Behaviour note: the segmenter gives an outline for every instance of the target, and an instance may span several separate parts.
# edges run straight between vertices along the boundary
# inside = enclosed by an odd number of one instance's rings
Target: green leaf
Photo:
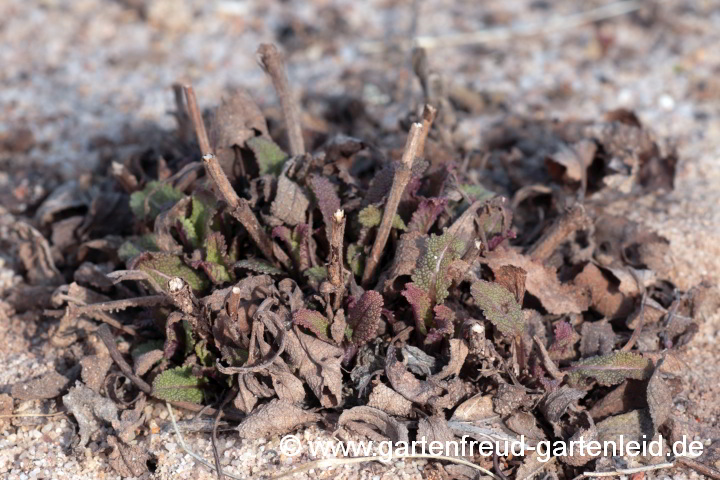
[[[311,280],[313,280],[319,283],[327,279],[328,273],[327,268],[323,266],[317,266],[306,269],[303,274]]]
[[[208,349],[207,340],[201,340],[195,344],[195,352],[201,364],[206,367],[211,367],[215,365],[215,357],[213,353]]]
[[[198,262],[194,262],[193,266],[202,268],[214,284],[220,284],[233,281],[236,278],[230,268],[231,263],[227,255],[227,249],[224,236],[218,232],[214,232],[206,237],[204,246],[205,248],[205,261]]]
[[[461,190],[475,201],[483,201],[492,198],[497,194],[487,189],[481,185],[465,184],[458,185]]]
[[[254,153],[258,166],[260,175],[269,174],[278,175],[281,173],[283,165],[288,156],[275,142],[259,135],[250,139],[245,142],[246,146]]]
[[[151,340],[139,344],[131,350],[131,355],[133,359],[136,359],[142,355],[156,349],[162,350],[164,347],[164,341],[160,340]]]
[[[180,256],[162,252],[145,252],[131,260],[128,265],[128,269],[145,271],[159,286],[163,291],[167,291],[167,284],[170,279],[174,277],[179,277],[186,281],[195,292],[200,292],[206,289],[209,285],[207,277],[202,273],[197,271],[185,264]]]
[[[204,203],[198,196],[193,196],[191,202],[191,213],[189,217],[179,219],[180,225],[186,238],[195,249],[202,245],[207,234],[209,219],[213,216],[214,210],[211,205]]]
[[[361,245],[354,243],[348,245],[346,255],[347,262],[353,274],[357,276],[361,276],[362,275],[365,263],[365,257],[363,248]]]
[[[118,257],[122,260],[126,262],[136,256],[148,251],[155,252],[160,250],[156,242],[154,234],[147,234],[139,237],[130,238],[123,243],[118,250]]]
[[[206,379],[193,376],[191,366],[172,368],[163,372],[157,376],[153,382],[153,390],[152,395],[157,398],[170,401],[180,401],[198,404],[202,403],[204,396],[203,391],[201,387],[206,385]]]
[[[582,380],[588,378],[595,378],[601,385],[609,386],[621,383],[626,379],[633,379],[642,380],[650,378],[652,371],[652,362],[640,355],[629,352],[618,351],[604,355],[587,358],[573,364],[568,370],[570,374],[569,382],[576,385]]]
[[[520,306],[512,293],[502,286],[496,283],[480,280],[472,284],[471,289],[471,293],[476,303],[483,311],[486,318],[503,334],[509,336],[521,335],[524,331],[525,327],[524,317]]]
[[[413,282],[420,288],[427,292],[432,305],[442,304],[449,294],[449,289],[452,283],[453,279],[449,273],[452,262],[461,258],[465,249],[465,242],[455,238],[446,230],[441,236],[431,234],[427,241],[425,254],[418,260],[418,264],[411,277]]]
[[[247,269],[258,273],[272,275],[282,275],[284,271],[274,266],[268,262],[264,260],[255,258],[251,258],[236,262],[233,267]]]
[[[319,312],[307,309],[299,309],[293,313],[292,320],[294,324],[299,325],[308,329],[315,334],[318,338],[327,342],[331,342],[330,337],[330,323],[326,317]]]
[[[132,193],[130,197],[130,207],[134,215],[141,220],[152,220],[160,213],[173,205],[178,201],[184,197],[183,193],[177,190],[170,185],[159,181],[153,181],[148,183],[143,190]]]
[[[383,211],[374,205],[369,205],[358,213],[358,220],[363,227],[367,228],[371,228],[379,226],[382,219]],[[393,218],[392,228],[404,231],[408,229],[401,217],[397,213]]]

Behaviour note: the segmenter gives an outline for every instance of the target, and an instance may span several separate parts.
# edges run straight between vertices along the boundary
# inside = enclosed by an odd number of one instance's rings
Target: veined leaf
[[[258,166],[260,175],[268,174],[279,175],[288,156],[277,144],[265,137],[261,136],[257,136],[246,140],[245,145],[254,153]]]
[[[195,377],[192,373],[192,366],[186,366],[167,370],[156,377],[153,383],[153,390],[152,395],[157,398],[170,401],[183,401],[198,404],[202,403],[204,395],[202,388],[206,383],[206,379]]]
[[[144,220],[153,219],[163,211],[184,197],[183,193],[175,189],[171,185],[157,181],[153,181],[148,183],[143,190],[132,193],[130,197],[130,207],[134,215],[138,218]]]
[[[376,291],[368,290],[357,300],[350,306],[348,314],[348,325],[353,329],[352,341],[355,345],[359,346],[364,344],[375,338],[380,321],[384,302],[382,295]]]
[[[609,354],[587,358],[573,364],[568,370],[570,373],[570,384],[576,384],[587,378],[595,378],[601,385],[608,386],[615,385],[621,383],[626,379],[635,379],[642,380],[650,378],[652,371],[652,363],[649,359],[645,358],[640,355],[629,352],[616,351]]]
[[[441,235],[430,235],[427,241],[425,254],[418,260],[418,264],[412,275],[412,281],[420,288],[426,291],[430,300],[431,304],[442,304],[449,294],[449,288],[454,280],[449,273],[452,262],[461,258],[465,249],[465,242],[454,238],[447,230]]]
[[[330,337],[330,323],[324,315],[314,310],[304,309],[299,309],[293,313],[292,320],[294,324],[299,325],[308,329],[315,334],[318,338],[327,342],[331,342]]]
[[[249,259],[241,260],[235,263],[233,267],[240,268],[244,268],[258,273],[272,275],[280,275],[284,273],[281,269],[278,268],[266,261],[261,259],[255,258],[251,258]]]
[[[174,277],[179,277],[186,281],[194,291],[199,292],[207,288],[209,284],[207,277],[202,273],[185,264],[180,256],[162,252],[146,252],[130,260],[128,267],[129,269],[145,271],[163,290],[167,290],[167,284],[170,279]]]
[[[509,336],[521,335],[525,328],[525,323],[523,314],[520,306],[512,293],[502,286],[496,283],[480,280],[472,284],[471,289],[471,293],[478,306],[482,309],[485,316],[502,334]]]

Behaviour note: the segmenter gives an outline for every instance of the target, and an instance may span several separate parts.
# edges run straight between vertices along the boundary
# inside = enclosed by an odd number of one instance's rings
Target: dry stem
[[[401,163],[395,170],[393,181],[381,222],[378,228],[374,243],[362,277],[362,285],[367,286],[372,278],[382,255],[390,233],[393,219],[395,215],[405,189],[411,177],[411,168],[420,146],[424,141],[422,137],[424,129],[423,124],[414,123],[411,127],[407,140]]]
[[[197,136],[198,144],[200,148],[207,173],[211,177],[219,192],[221,197],[229,205],[231,215],[239,221],[245,228],[253,241],[266,259],[273,263],[275,262],[271,240],[255,216],[246,200],[239,197],[233,188],[212,151],[203,120],[197,102],[193,87],[188,85],[184,87],[191,119]]]
[[[330,283],[334,286],[334,300],[333,309],[336,310],[340,308],[344,293],[343,256],[343,245],[346,220],[343,210],[337,210],[332,217],[330,248],[330,262],[328,270]]]
[[[152,394],[152,387],[142,379],[133,373],[132,369],[119,352],[114,338],[107,324],[101,324],[96,331],[96,333],[108,349],[110,355],[113,360],[118,366],[124,375],[134,383],[139,389],[147,394]]]
[[[568,236],[578,230],[589,228],[591,221],[587,215],[585,209],[582,204],[577,203],[568,211],[557,219],[547,230],[545,234],[529,249],[528,253],[533,260],[542,263],[548,259],[559,245],[568,239]]]
[[[291,153],[293,156],[305,154],[304,143],[299,115],[299,110],[293,98],[288,79],[282,55],[274,44],[261,44],[257,51],[259,62],[266,74],[270,77],[282,108],[287,130]]]
[[[423,113],[422,132],[420,142],[418,147],[417,156],[423,158],[424,154],[425,143],[431,127],[437,113],[437,109],[427,103],[424,107]]]

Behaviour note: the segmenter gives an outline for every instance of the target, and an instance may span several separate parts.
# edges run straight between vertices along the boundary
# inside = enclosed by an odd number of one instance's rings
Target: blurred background
[[[440,74],[446,87],[476,115],[457,126],[466,151],[481,146],[484,127],[510,113],[553,118],[593,118],[619,106],[630,109],[661,135],[671,135],[697,159],[718,158],[720,93],[720,0],[677,1],[638,1],[492,0],[480,1],[410,0],[315,0],[311,1],[187,0],[3,0],[0,4],[0,161],[17,160],[48,163],[65,176],[93,167],[122,151],[131,151],[147,128],[173,128],[173,81],[192,81],[202,107],[215,106],[230,86],[245,86],[263,108],[275,104],[272,87],[256,62],[256,50],[260,42],[274,42],[286,53],[291,84],[303,104],[305,126],[316,130],[340,128],[330,112],[315,109],[313,99],[332,97],[359,104],[380,127],[395,128],[398,118],[422,101],[422,91],[410,65],[413,40],[427,47],[429,66]],[[681,170],[698,164],[683,162]],[[702,162],[713,169],[718,162]]]

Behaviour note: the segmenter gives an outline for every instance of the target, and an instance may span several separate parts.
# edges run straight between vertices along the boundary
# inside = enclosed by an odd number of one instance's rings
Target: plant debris
[[[401,118],[401,129],[376,131],[376,137],[359,139],[330,132],[318,140],[304,131],[279,50],[264,44],[257,53],[277,92],[283,118],[267,118],[247,91],[235,91],[219,106],[203,115],[191,86],[178,87],[176,154],[159,152],[113,164],[113,175],[96,179],[91,188],[75,180],[61,185],[34,207],[35,217],[12,220],[10,242],[24,276],[20,286],[43,294],[35,309],[11,296],[3,300],[9,308],[55,319],[52,341],[67,348],[101,340],[107,350],[71,349],[76,366],[13,385],[10,393],[15,400],[59,398],[78,423],[80,448],[109,425],[110,462],[120,476],[143,475],[150,457],[131,442],[145,402],[155,399],[200,412],[231,393],[223,422],[240,421],[236,430],[245,439],[282,435],[310,423],[334,425],[338,431],[377,440],[513,439],[524,435],[528,440],[650,438],[670,426],[671,388],[662,364],[696,332],[695,301],[704,291],[679,292],[666,276],[667,240],[603,211],[608,199],[672,187],[678,157],[629,112],[610,112],[599,121],[540,122],[518,118],[505,118],[487,132],[483,167],[462,161],[464,150],[449,134],[454,119],[472,114],[438,98]],[[495,458],[496,475],[530,476],[545,470],[568,479],[604,460],[574,455],[544,466],[535,458]],[[369,132],[350,122],[350,134]]]

